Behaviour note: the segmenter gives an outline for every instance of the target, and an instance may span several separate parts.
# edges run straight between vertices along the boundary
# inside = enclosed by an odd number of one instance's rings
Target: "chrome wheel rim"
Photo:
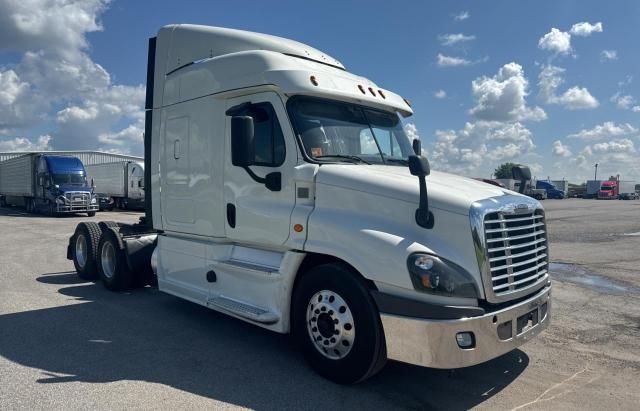
[[[75,251],[76,259],[77,263],[80,268],[84,268],[86,264],[87,260],[87,244],[85,236],[82,234],[78,234],[76,238]]]
[[[355,326],[352,312],[343,298],[335,292],[328,290],[323,290],[314,294],[309,301],[306,318],[308,333],[315,348],[324,356],[333,360],[338,360],[347,356],[352,349],[355,338]]]
[[[111,243],[108,241],[104,243],[101,252],[101,264],[103,273],[106,278],[110,279],[113,277],[115,270],[115,249]]]

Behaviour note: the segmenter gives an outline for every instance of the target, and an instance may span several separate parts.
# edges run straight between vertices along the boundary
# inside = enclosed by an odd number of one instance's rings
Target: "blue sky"
[[[79,148],[141,153],[142,107],[146,58],[146,39],[167,23],[195,23],[251,30],[290,38],[312,45],[341,60],[348,70],[367,77],[411,100],[416,114],[407,120],[423,141],[433,167],[464,174],[488,176],[503,160],[529,163],[538,177],[566,178],[577,181],[592,177],[593,163],[600,162],[599,173],[640,179],[640,169],[636,160],[640,146],[640,58],[636,43],[640,36],[640,1],[535,1],[329,2],[311,5],[298,1],[273,1],[215,2],[211,1],[149,2],[87,0],[75,5],[61,0],[0,0],[0,150],[44,148]]]

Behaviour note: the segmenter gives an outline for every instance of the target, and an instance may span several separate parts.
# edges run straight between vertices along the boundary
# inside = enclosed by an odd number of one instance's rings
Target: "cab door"
[[[227,100],[227,109],[235,108],[233,115],[252,116],[254,124],[255,165],[248,167],[255,177],[263,178],[270,173],[281,173],[281,188],[277,191],[272,191],[252,177],[248,171],[243,168],[232,165],[231,154],[231,115],[226,115],[225,140],[225,163],[224,196],[226,208],[226,236],[235,242],[270,247],[282,246],[289,237],[291,213],[295,204],[295,184],[293,178],[293,171],[297,161],[297,148],[289,121],[282,100],[275,92],[265,92]]]

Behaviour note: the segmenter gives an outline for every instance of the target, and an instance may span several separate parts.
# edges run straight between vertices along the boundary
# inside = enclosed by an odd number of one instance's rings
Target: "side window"
[[[285,159],[285,146],[283,134],[275,111],[270,103],[257,103],[250,106],[244,114],[252,117],[254,121],[254,133],[256,165],[271,167],[276,167],[282,165]]]

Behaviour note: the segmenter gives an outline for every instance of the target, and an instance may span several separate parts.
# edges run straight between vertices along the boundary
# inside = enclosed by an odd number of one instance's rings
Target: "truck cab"
[[[618,182],[614,180],[608,180],[602,182],[599,190],[597,194],[597,199],[618,199]]]
[[[146,215],[141,225],[79,225],[70,240],[67,254],[82,277],[98,276],[109,289],[117,290],[140,285],[136,267],[151,266],[160,290],[278,333],[292,333],[312,367],[322,375],[339,383],[354,383],[373,376],[389,358],[435,368],[460,368],[486,361],[516,348],[549,326],[551,305],[545,212],[538,200],[472,179],[431,170],[417,143],[409,141],[401,122],[413,112],[407,100],[365,78],[348,72],[341,62],[305,44],[268,35],[230,29],[190,25],[171,25],[163,27],[150,41],[145,128]],[[523,168],[516,177],[524,183],[532,178]],[[141,261],[140,255],[150,255],[149,262]]]
[[[93,190],[87,181],[85,169],[81,161],[75,157],[46,155],[39,156],[36,162],[36,195],[33,207],[54,213],[93,212],[97,211],[97,206]]]
[[[538,180],[536,183],[536,189],[541,189],[545,190],[547,194],[547,198],[552,199],[561,199],[565,198],[565,192],[559,189],[552,183],[548,181]]]

